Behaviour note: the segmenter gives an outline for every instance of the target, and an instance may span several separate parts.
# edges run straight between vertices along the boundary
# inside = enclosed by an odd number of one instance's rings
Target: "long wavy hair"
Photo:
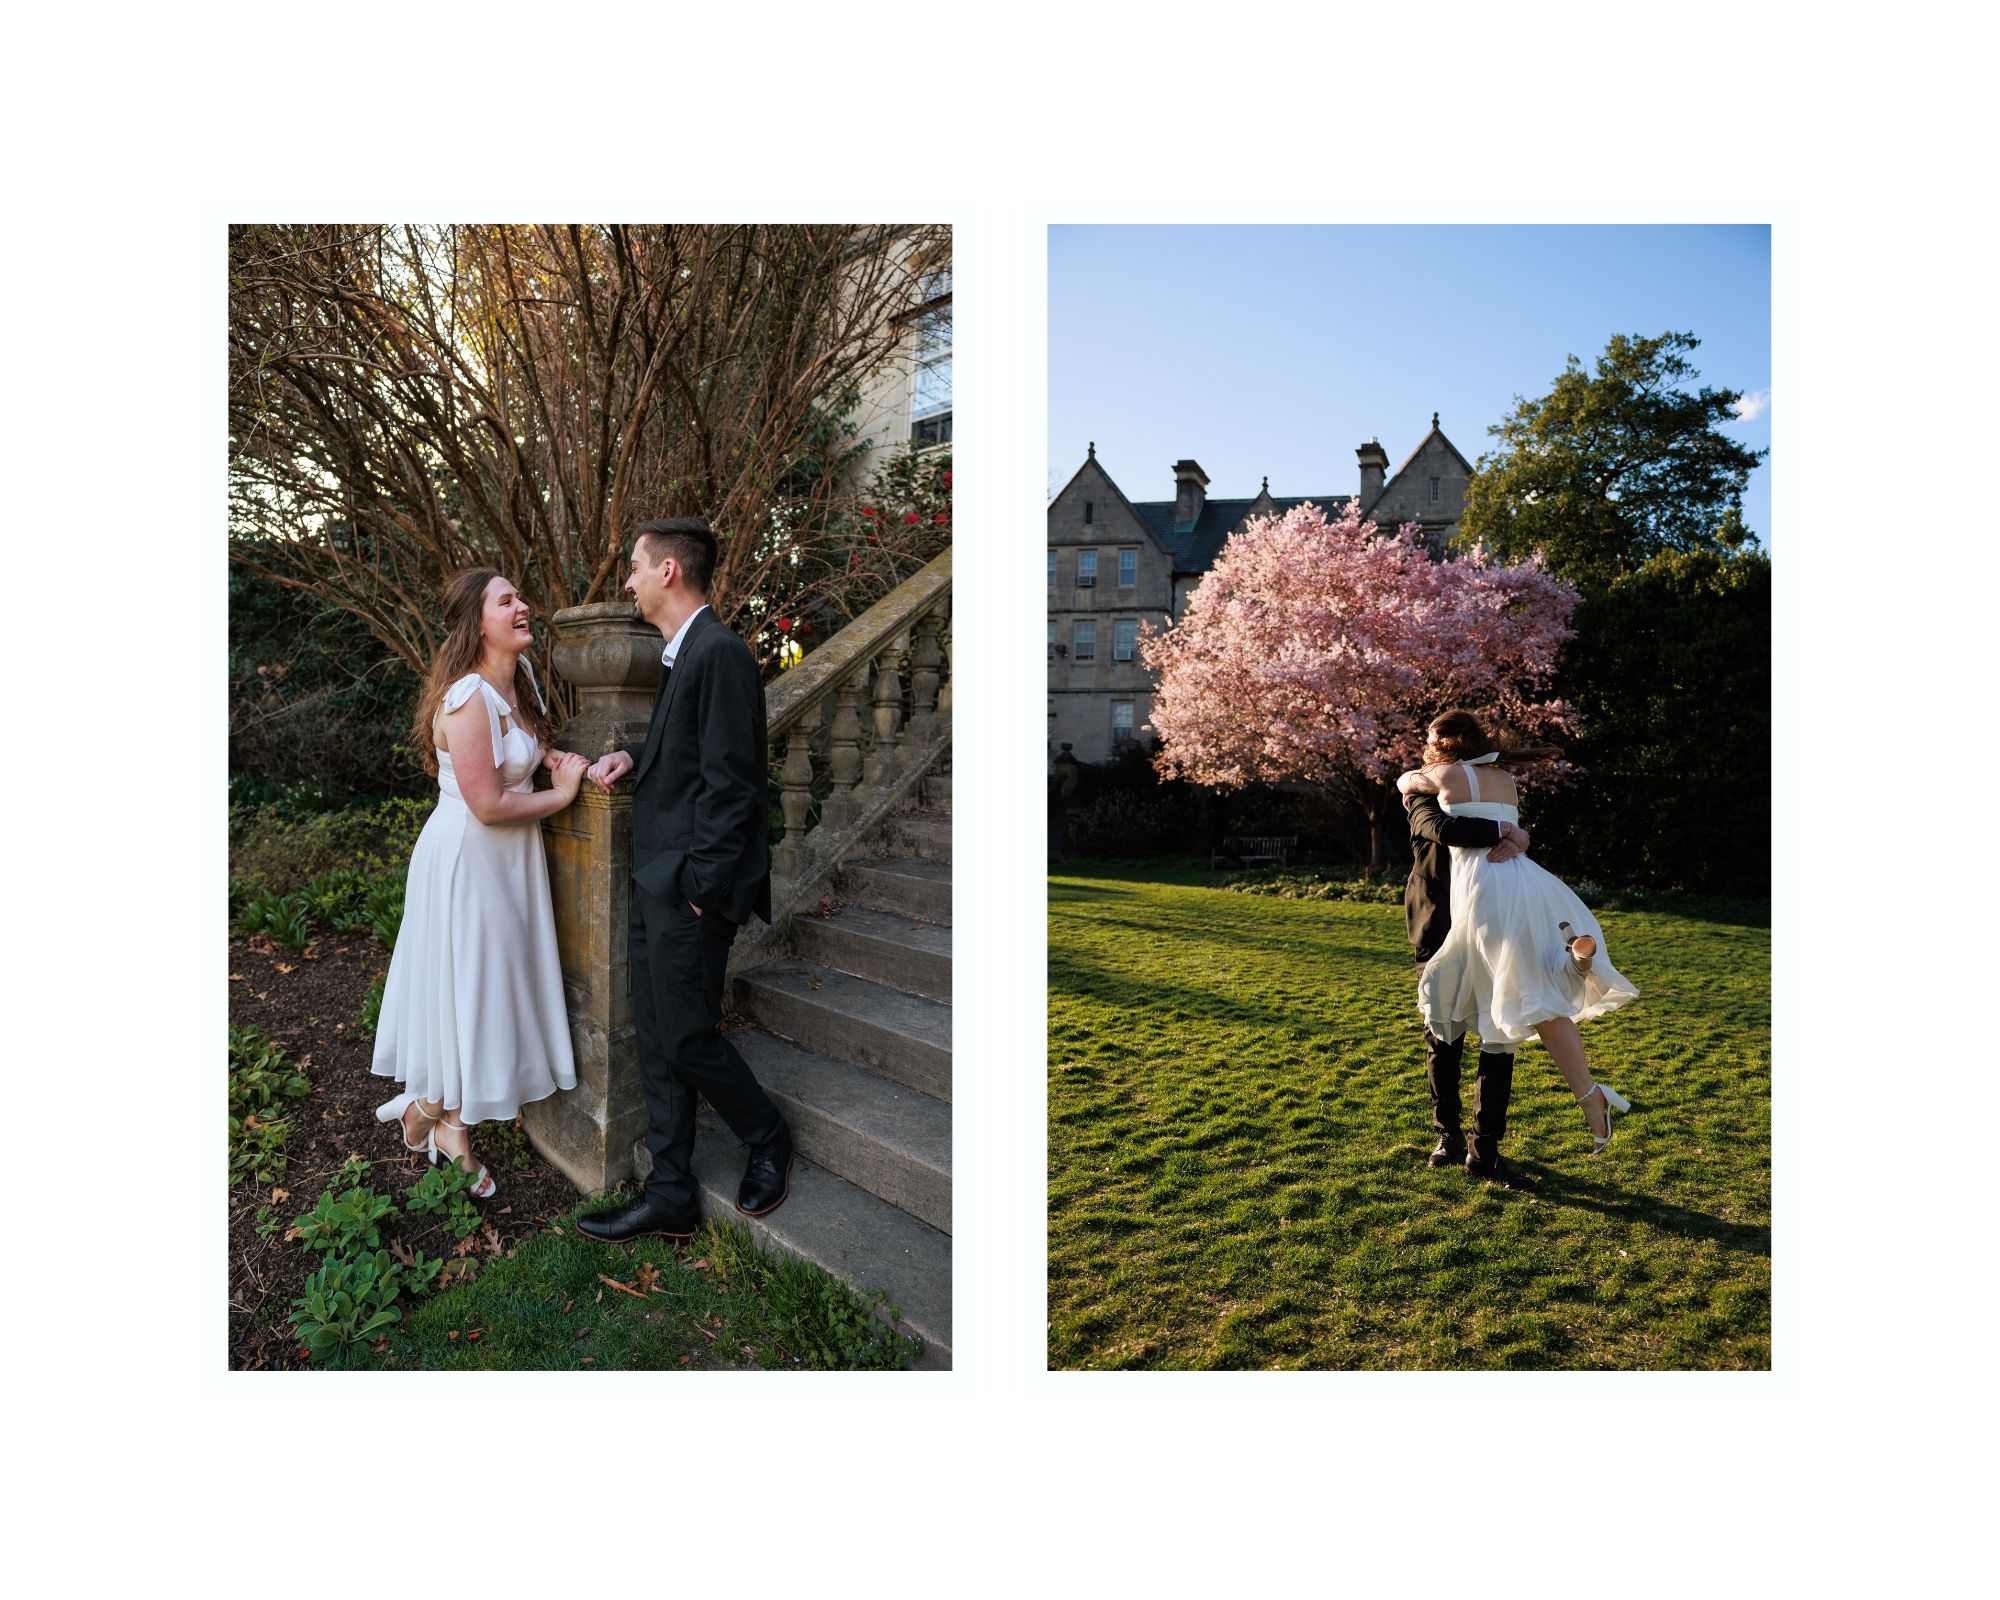
[[[1490,733],[1473,712],[1462,709],[1450,709],[1434,719],[1427,730],[1423,756],[1425,765],[1461,762],[1498,750],[1500,763],[1511,770],[1518,766],[1560,759],[1562,752],[1558,747],[1520,742],[1502,734]]]
[[[420,750],[426,771],[434,777],[439,771],[433,726],[444,695],[453,683],[477,670],[483,654],[482,622],[485,593],[492,580],[504,576],[495,569],[475,568],[454,573],[443,590],[443,618],[446,634],[426,677],[412,730],[413,743]],[[554,744],[554,726],[537,692],[526,651],[517,659],[511,702],[514,708],[513,721],[531,732],[545,748]]]

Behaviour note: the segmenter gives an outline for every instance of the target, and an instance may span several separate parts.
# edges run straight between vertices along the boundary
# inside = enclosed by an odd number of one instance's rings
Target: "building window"
[[[1136,549],[1121,549],[1118,553],[1118,583],[1120,588],[1130,588],[1136,586],[1136,565],[1137,553]]]
[[[1111,709],[1112,720],[1111,741],[1114,749],[1130,744],[1134,736],[1134,709],[1133,702],[1113,702]]]
[[[1095,549],[1083,549],[1078,552],[1078,564],[1077,587],[1082,588],[1094,587],[1096,579],[1097,553]]]
[[[1084,523],[1089,526],[1093,521],[1093,503],[1087,500],[1084,506]]]
[[[1053,660],[1056,654],[1056,623],[1052,618],[1047,621],[1047,651],[1048,659]]]
[[[926,275],[919,286],[925,305],[916,320],[916,330],[911,422],[911,447],[920,449],[952,442],[952,279],[950,267]]]
[[[1119,620],[1114,623],[1114,661],[1130,661],[1134,658],[1137,626],[1136,620]]]
[[[1095,661],[1096,625],[1095,620],[1080,620],[1075,623],[1073,639],[1073,660],[1080,662]]]
[[[1429,499],[1431,504],[1438,504],[1441,500],[1441,492],[1440,479],[1434,476],[1429,479]]]
[[[1055,550],[1051,549],[1047,552],[1047,586],[1051,591],[1056,587],[1057,577],[1057,558]]]

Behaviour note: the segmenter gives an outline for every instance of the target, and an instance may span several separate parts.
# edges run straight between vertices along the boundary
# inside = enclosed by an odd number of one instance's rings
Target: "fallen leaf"
[[[483,1330],[471,1330],[467,1336],[469,1341],[475,1341],[482,1337]]]
[[[271,1193],[271,1205],[277,1205],[290,1198],[290,1192],[282,1188],[274,1188]]]
[[[598,1274],[599,1281],[607,1286],[634,1297],[643,1299],[644,1295],[632,1285],[620,1282],[606,1275]],[[599,1299],[602,1299],[600,1290]]]
[[[276,970],[282,974],[288,974],[294,971],[295,967],[290,964],[280,962],[275,964]]]
[[[238,973],[229,973],[229,981],[236,982],[247,981],[246,975]]]
[[[807,979],[805,986],[810,990],[816,991],[821,989],[823,985],[821,980],[811,979]]]
[[[497,1214],[502,1215],[512,1215],[512,1210],[511,1206],[501,1208]]]
[[[679,1364],[684,1365],[688,1365],[691,1359],[690,1355],[684,1354],[679,1358]]]
[[[659,1276],[659,1270],[654,1263],[647,1261],[640,1263],[635,1279],[636,1284],[639,1290],[646,1293],[654,1293]]]
[[[372,1342],[371,1349],[377,1355],[385,1354],[388,1347],[388,1341],[386,1336]]]
[[[563,1313],[568,1313],[574,1304],[573,1298],[566,1302],[563,1308]]]
[[[553,1225],[546,1231],[559,1235],[563,1235],[564,1230],[558,1226]]]
[[[457,1330],[450,1330],[448,1333],[448,1341],[455,1342],[459,1338],[459,1334]]]
[[[408,1246],[401,1239],[392,1239],[389,1249],[393,1259],[403,1266],[414,1266],[414,1257]]]
[[[476,1235],[469,1235],[455,1242],[452,1248],[453,1255],[457,1257],[465,1257],[478,1248],[481,1243]]]
[[[489,1223],[482,1226],[482,1236],[485,1241],[488,1255],[499,1255],[503,1248],[503,1242],[497,1230]]]
[[[580,1364],[594,1364],[594,1358],[588,1356],[579,1358]]]

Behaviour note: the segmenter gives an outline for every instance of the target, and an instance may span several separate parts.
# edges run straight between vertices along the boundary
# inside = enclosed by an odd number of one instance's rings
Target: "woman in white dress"
[[[371,1071],[404,1084],[406,1092],[377,1110],[382,1120],[399,1120],[404,1147],[452,1159],[478,1180],[472,1194],[484,1200],[497,1190],[493,1178],[471,1153],[469,1125],[515,1117],[521,1106],[576,1084],[540,821],[574,801],[588,763],[582,756],[552,749],[553,728],[526,653],[532,641],[529,609],[510,580],[488,568],[458,573],[444,590],[445,637],[425,684],[413,733],[441,790],[409,863],[404,914],[385,987]],[[546,765],[554,786],[537,792],[533,774]]]
[[[1638,990],[1611,966],[1600,924],[1569,887],[1526,856],[1491,863],[1484,849],[1452,848],[1451,930],[1421,976],[1418,1002],[1432,1035],[1448,1042],[1472,1027],[1488,1050],[1541,1037],[1584,1113],[1598,1153],[1610,1142],[1610,1111],[1628,1111],[1630,1102],[1592,1078],[1577,1025],[1637,999]],[[1545,747],[1503,748],[1469,711],[1453,710],[1438,717],[1428,728],[1423,767],[1398,779],[1399,791],[1434,793],[1447,813],[1518,824],[1518,791],[1507,762],[1549,758],[1558,752]]]

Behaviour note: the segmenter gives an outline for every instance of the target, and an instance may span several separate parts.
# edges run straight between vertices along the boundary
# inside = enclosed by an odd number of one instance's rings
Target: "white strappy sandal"
[[[1611,1116],[1614,1111],[1622,1115],[1631,1109],[1631,1103],[1606,1084],[1593,1082],[1591,1090],[1576,1098],[1580,1106],[1587,1105],[1593,1092],[1600,1096],[1605,1107],[1605,1133],[1600,1138],[1593,1133],[1593,1145],[1590,1153],[1594,1155],[1602,1153],[1610,1142],[1613,1130]]]
[[[462,1159],[477,1159],[471,1156],[468,1126],[462,1120],[455,1122],[448,1120],[448,1111],[446,1116],[434,1120],[435,1125],[427,1135],[427,1145],[433,1166],[442,1154],[457,1166]],[[440,1150],[436,1141],[436,1133],[438,1126],[450,1131],[464,1131],[468,1136],[464,1158]],[[470,1193],[474,1199],[483,1200],[492,1197],[497,1191],[497,1184],[482,1163]]]

